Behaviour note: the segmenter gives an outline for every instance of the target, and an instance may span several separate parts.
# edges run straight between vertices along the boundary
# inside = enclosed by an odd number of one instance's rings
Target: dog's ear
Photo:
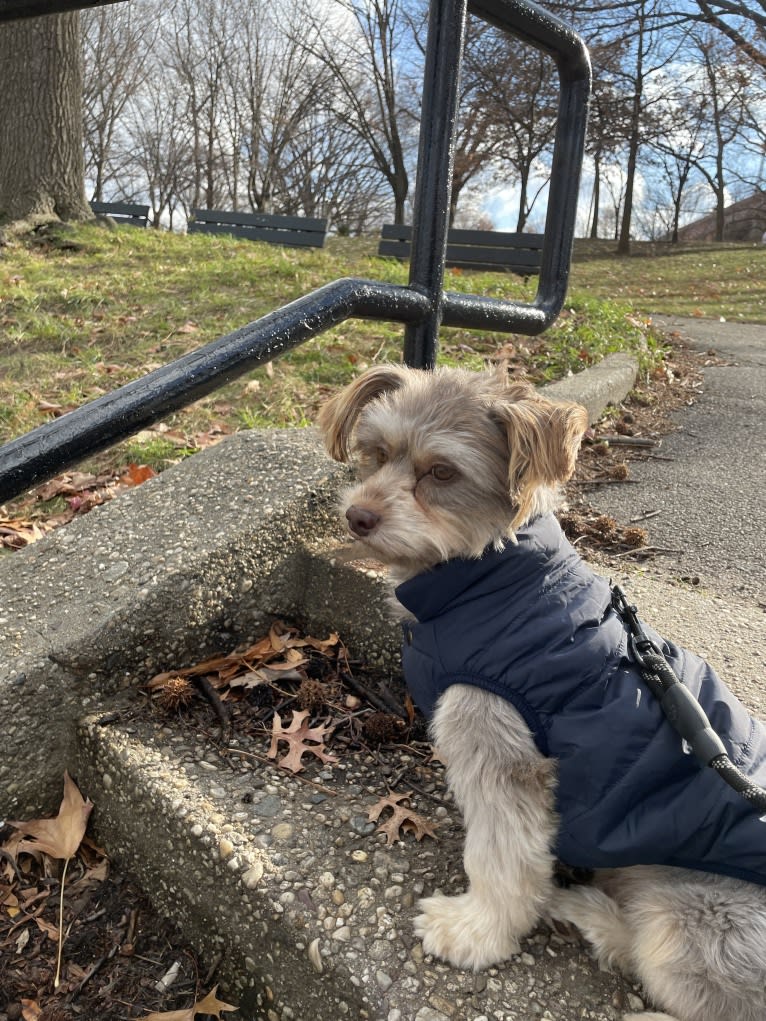
[[[399,388],[404,384],[408,370],[403,367],[392,365],[383,365],[369,369],[327,402],[319,412],[318,425],[324,436],[326,447],[330,456],[339,461],[346,462],[349,457],[349,440],[356,421],[364,406],[384,393]]]
[[[528,383],[512,383],[492,408],[506,430],[509,449],[509,483],[511,495],[517,508],[512,525],[513,529],[526,520],[533,502],[535,490],[541,486],[554,486],[571,478],[582,437],[588,426],[588,417],[585,407],[569,402],[554,402],[542,397]]]

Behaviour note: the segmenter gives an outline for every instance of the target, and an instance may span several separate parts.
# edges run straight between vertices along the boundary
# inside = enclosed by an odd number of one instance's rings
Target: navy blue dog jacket
[[[502,551],[488,549],[480,559],[452,559],[398,586],[395,596],[416,619],[404,624],[403,664],[407,684],[418,707],[429,717],[444,689],[456,683],[474,685],[506,698],[526,720],[540,753],[558,759],[557,809],[561,822],[555,854],[568,865],[586,868],[665,864],[725,874],[766,885],[766,825],[754,808],[686,750],[629,656],[627,628],[612,606],[609,583],[592,572],[566,539],[554,515],[543,515],[518,532],[518,546],[508,543]],[[754,720],[706,662],[645,628],[679,677],[699,701],[735,765],[761,786],[766,786],[766,727]]]

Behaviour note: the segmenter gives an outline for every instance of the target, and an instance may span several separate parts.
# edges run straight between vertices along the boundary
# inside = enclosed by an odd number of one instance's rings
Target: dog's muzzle
[[[369,510],[364,508],[353,505],[346,510],[345,515],[349,525],[350,530],[357,536],[363,539],[369,536],[376,528],[380,521],[380,516]]]

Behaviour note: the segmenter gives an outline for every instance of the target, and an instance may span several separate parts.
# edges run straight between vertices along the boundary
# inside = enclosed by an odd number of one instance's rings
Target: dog
[[[553,514],[574,465],[588,418],[581,405],[547,401],[528,384],[498,373],[439,368],[431,372],[384,364],[367,370],[322,408],[318,421],[331,457],[356,464],[359,481],[342,495],[342,514],[363,555],[388,564],[403,628],[403,666],[413,699],[430,719],[431,737],[446,763],[447,780],[464,818],[467,892],[449,897],[437,893],[420,901],[415,927],[425,952],[467,969],[481,970],[519,952],[521,939],[541,920],[557,919],[579,927],[602,965],[617,968],[638,979],[661,1013],[626,1014],[626,1021],[760,1021],[766,1020],[766,830],[756,811],[684,751],[627,657],[624,625],[611,604],[609,584],[590,570],[565,539]],[[710,720],[719,728],[731,721],[730,756],[766,771],[766,732],[728,693],[729,705]],[[663,647],[695,693],[724,688],[706,664],[668,642]],[[554,879],[556,857],[593,873],[591,883],[561,888]],[[667,758],[657,769],[644,769],[644,740]],[[737,821],[720,836],[715,812],[719,805]]]

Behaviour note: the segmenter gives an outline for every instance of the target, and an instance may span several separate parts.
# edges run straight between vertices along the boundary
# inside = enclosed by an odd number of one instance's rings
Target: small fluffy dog
[[[682,1021],[764,1021],[766,1014],[766,829],[757,812],[687,754],[629,661],[623,624],[611,605],[609,585],[590,571],[567,542],[552,514],[559,485],[570,477],[587,420],[583,407],[544,400],[527,384],[496,374],[380,366],[366,372],[324,407],[319,422],[332,458],[357,463],[360,482],[344,495],[343,508],[350,531],[368,555],[389,565],[403,618],[405,677],[417,703],[431,719],[432,736],[447,764],[447,779],[465,819],[466,894],[424,898],[415,926],[426,951],[464,968],[482,969],[518,952],[522,938],[542,916],[562,919],[580,927],[602,963],[636,975],[656,1004]],[[764,783],[766,730],[750,718],[702,661],[666,642],[665,654],[702,702],[713,689],[711,717],[734,761]],[[593,884],[560,889],[553,880],[556,855],[571,866],[595,869]],[[669,1014],[639,1014],[635,1021],[674,1021]]]

